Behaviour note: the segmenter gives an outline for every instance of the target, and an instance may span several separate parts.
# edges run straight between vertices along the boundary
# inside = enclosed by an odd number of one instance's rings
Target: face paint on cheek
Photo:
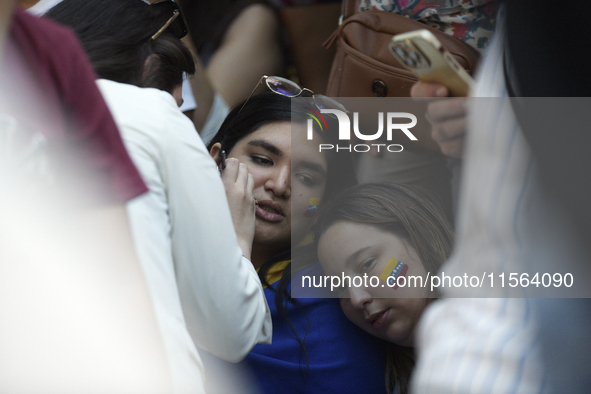
[[[318,207],[320,203],[320,198],[310,198],[309,203],[309,205],[306,211],[303,216],[306,217],[312,217],[318,209]]]
[[[381,280],[387,283],[387,285],[391,287],[395,290],[398,288],[397,278],[400,277],[405,276],[408,270],[408,265],[405,264],[399,261],[394,257],[392,257],[382,272],[379,276]]]

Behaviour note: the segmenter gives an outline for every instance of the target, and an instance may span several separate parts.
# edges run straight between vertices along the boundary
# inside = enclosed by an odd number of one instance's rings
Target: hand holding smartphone
[[[395,35],[390,42],[389,48],[392,53],[404,67],[415,74],[421,81],[441,84],[447,87],[450,92],[451,96],[460,97],[467,96],[474,82],[472,78],[467,71],[462,68],[453,57],[442,45],[432,33],[425,29]]]

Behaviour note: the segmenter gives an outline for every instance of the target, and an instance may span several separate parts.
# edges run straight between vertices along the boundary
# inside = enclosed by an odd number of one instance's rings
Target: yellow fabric
[[[283,274],[283,272],[287,266],[292,260],[287,260],[278,263],[271,267],[267,273],[266,279],[268,284],[272,284],[280,280]],[[304,238],[297,246],[304,246],[310,244],[314,242],[314,236],[313,232],[309,232]],[[257,273],[259,270],[257,267]],[[264,285],[263,288],[267,288]]]
[[[311,232],[307,234],[298,245],[299,246],[304,246],[310,244],[314,242],[314,236],[313,232]]]
[[[278,263],[272,266],[269,270],[266,277],[267,283],[272,284],[280,280],[281,276],[282,276],[283,272],[291,260],[287,260]],[[267,286],[263,286],[264,289]],[[258,268],[257,271],[258,273]]]

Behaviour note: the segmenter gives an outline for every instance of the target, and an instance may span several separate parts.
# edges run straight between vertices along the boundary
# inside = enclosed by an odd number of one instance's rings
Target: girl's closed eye
[[[313,177],[307,174],[303,173],[296,173],[295,176],[298,179],[305,185],[308,186],[314,186],[318,184],[318,181]]]
[[[377,260],[373,257],[370,257],[362,262],[359,267],[361,273],[362,272],[369,272],[373,267],[376,261]]]

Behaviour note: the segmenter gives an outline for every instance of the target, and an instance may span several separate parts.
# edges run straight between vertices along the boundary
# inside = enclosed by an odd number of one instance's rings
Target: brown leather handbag
[[[359,0],[343,0],[342,11],[343,20],[339,27],[324,44],[328,48],[336,43],[337,47],[329,78],[326,95],[334,97],[409,97],[412,84],[417,81],[416,77],[402,66],[389,52],[388,45],[393,35],[420,29],[426,29],[432,32],[442,44],[468,72],[472,74],[480,57],[477,51],[463,42],[455,38],[415,20],[393,13],[381,11],[365,11],[357,12]]]

